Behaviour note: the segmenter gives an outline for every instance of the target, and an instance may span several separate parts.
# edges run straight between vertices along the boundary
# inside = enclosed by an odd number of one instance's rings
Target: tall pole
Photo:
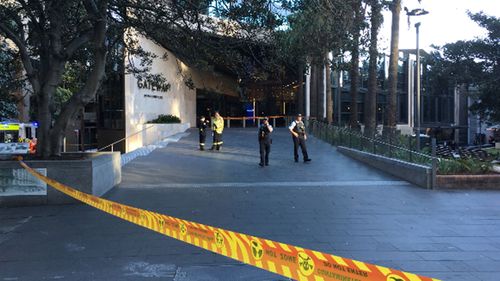
[[[309,63],[307,66],[307,70],[305,88],[305,114],[306,120],[309,119],[310,113],[310,95],[311,77],[311,66]]]
[[[343,81],[342,72],[339,67],[337,70],[336,74],[337,86],[337,122],[338,126],[341,126],[341,112],[342,108],[341,103],[342,101],[341,96],[342,98],[342,93]],[[342,56],[340,56],[339,59],[339,66],[342,62],[343,64],[342,57]]]
[[[327,75],[326,66],[325,64],[323,67],[323,90],[322,88],[323,95],[323,99],[322,101],[323,105],[323,109],[322,116],[325,120],[327,116],[327,80],[326,73]]]
[[[416,101],[417,108],[416,112],[417,126],[417,131],[416,133],[417,137],[416,141],[417,147],[417,151],[420,151],[420,134],[421,120],[420,116],[421,114],[421,110],[420,83],[421,74],[420,65],[420,56],[419,35],[419,28],[421,24],[420,22],[419,22],[415,24],[416,30],[416,70],[417,72],[416,79],[417,103]]]

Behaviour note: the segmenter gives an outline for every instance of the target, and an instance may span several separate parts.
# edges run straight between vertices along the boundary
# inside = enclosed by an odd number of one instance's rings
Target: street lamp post
[[[421,112],[421,72],[420,57],[419,34],[419,30],[421,23],[419,22],[415,24],[416,32],[416,73],[417,71],[416,80],[416,94],[417,98],[416,105],[416,130],[416,137],[417,152],[420,148]],[[410,11],[406,8],[405,9],[408,17],[413,16],[420,16],[428,14],[429,12],[423,9],[414,9]]]
[[[419,34],[419,28],[421,24],[420,22],[419,22],[415,24],[416,30],[416,69],[417,73],[416,78],[416,89],[417,103],[416,101],[417,109],[416,115],[417,123],[417,138],[416,143],[417,147],[417,151],[420,151],[420,141],[421,119],[421,72],[420,57]]]

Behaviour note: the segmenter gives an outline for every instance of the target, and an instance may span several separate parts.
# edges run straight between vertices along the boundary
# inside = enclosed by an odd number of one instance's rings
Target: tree
[[[327,121],[332,123],[333,111],[333,102],[330,83],[330,75],[332,64],[329,58],[329,52],[345,49],[348,41],[348,32],[351,28],[353,21],[351,17],[353,7],[351,2],[356,0],[341,1],[343,0],[302,0],[295,3],[290,9],[292,12],[288,19],[290,25],[290,29],[285,36],[286,40],[284,45],[288,49],[292,49],[292,59],[299,62],[303,65],[309,64],[321,70],[314,72],[323,75],[322,67],[326,67],[327,85],[327,106],[326,110],[327,114]],[[316,83],[312,80],[312,84]]]
[[[62,136],[66,128],[69,119],[75,116],[79,108],[91,99],[99,87],[104,74],[106,51],[105,41],[108,22],[107,1],[92,1],[20,1],[3,3],[0,7],[0,30],[1,34],[12,41],[15,45],[37,102],[37,118],[40,125],[39,132],[39,154],[45,157],[58,154],[61,146]],[[89,60],[90,65],[85,85],[78,92],[73,94],[57,119],[52,119],[53,99],[57,88],[61,81],[67,62],[83,47],[90,49],[92,56]]]
[[[354,23],[352,28],[351,33],[352,38],[350,44],[351,57],[350,74],[350,95],[351,99],[350,110],[350,119],[349,123],[351,128],[358,128],[358,104],[359,80],[359,66],[360,60],[359,58],[360,54],[361,32],[365,25],[364,20],[364,15],[365,11],[362,7],[362,0],[354,0],[353,3],[354,19]]]
[[[488,16],[483,13],[469,14],[470,18],[488,31],[488,34],[486,38],[465,41],[459,41],[439,47],[433,54],[432,67],[429,75],[432,89],[434,93],[444,92],[461,85],[465,89],[472,87],[477,89],[477,94],[472,98],[475,100],[470,109],[474,112],[480,115],[483,120],[489,120],[495,122],[500,122],[500,97],[499,93],[500,85],[500,19],[492,16]]]
[[[364,116],[365,134],[371,137],[375,134],[377,122],[377,81],[378,38],[379,30],[383,21],[383,18],[381,13],[382,5],[379,0],[370,0],[371,11],[370,20],[371,25],[370,32],[369,60],[368,81],[368,91],[365,97],[365,112]]]
[[[0,42],[0,119],[10,119],[14,118],[17,114],[16,103],[17,102],[16,97],[11,94],[20,88],[21,82],[17,78],[17,71],[16,67],[15,58],[12,53],[11,49],[7,46],[6,42]]]
[[[390,56],[389,69],[388,93],[387,114],[387,126],[391,132],[394,132],[396,127],[396,109],[397,95],[398,73],[399,47],[399,27],[401,7],[401,0],[393,0],[389,5],[392,14],[391,31]]]

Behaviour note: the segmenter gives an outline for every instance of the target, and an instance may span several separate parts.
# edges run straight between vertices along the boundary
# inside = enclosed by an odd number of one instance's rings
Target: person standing
[[[223,143],[222,139],[222,135],[224,128],[224,121],[222,117],[219,113],[220,112],[216,111],[212,122],[213,140],[213,145],[211,149],[212,150],[217,149],[215,150],[220,150],[221,147]]]
[[[262,123],[259,128],[258,137],[259,144],[260,150],[260,162],[259,164],[261,167],[270,165],[269,164],[269,155],[272,142],[271,135],[273,128],[269,123],[269,121],[268,117],[265,117]]]
[[[199,121],[198,125],[199,133],[199,148],[202,152],[203,151],[205,147],[206,135],[206,131],[209,125],[209,121],[204,118],[206,117],[202,116]]]
[[[302,115],[298,114],[295,121],[293,121],[289,127],[289,130],[292,136],[293,141],[294,145],[294,159],[297,163],[299,158],[298,151],[299,145],[303,155],[303,160],[305,163],[311,161],[308,155],[306,144],[307,137],[305,125],[302,119]]]

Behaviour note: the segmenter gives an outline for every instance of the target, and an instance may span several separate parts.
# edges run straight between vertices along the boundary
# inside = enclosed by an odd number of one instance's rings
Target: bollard
[[[276,128],[276,118],[273,118],[273,127]]]
[[[246,117],[243,117],[243,122],[242,120],[243,124],[243,128],[246,128]]]
[[[227,128],[230,128],[230,120],[228,117],[227,122]]]

